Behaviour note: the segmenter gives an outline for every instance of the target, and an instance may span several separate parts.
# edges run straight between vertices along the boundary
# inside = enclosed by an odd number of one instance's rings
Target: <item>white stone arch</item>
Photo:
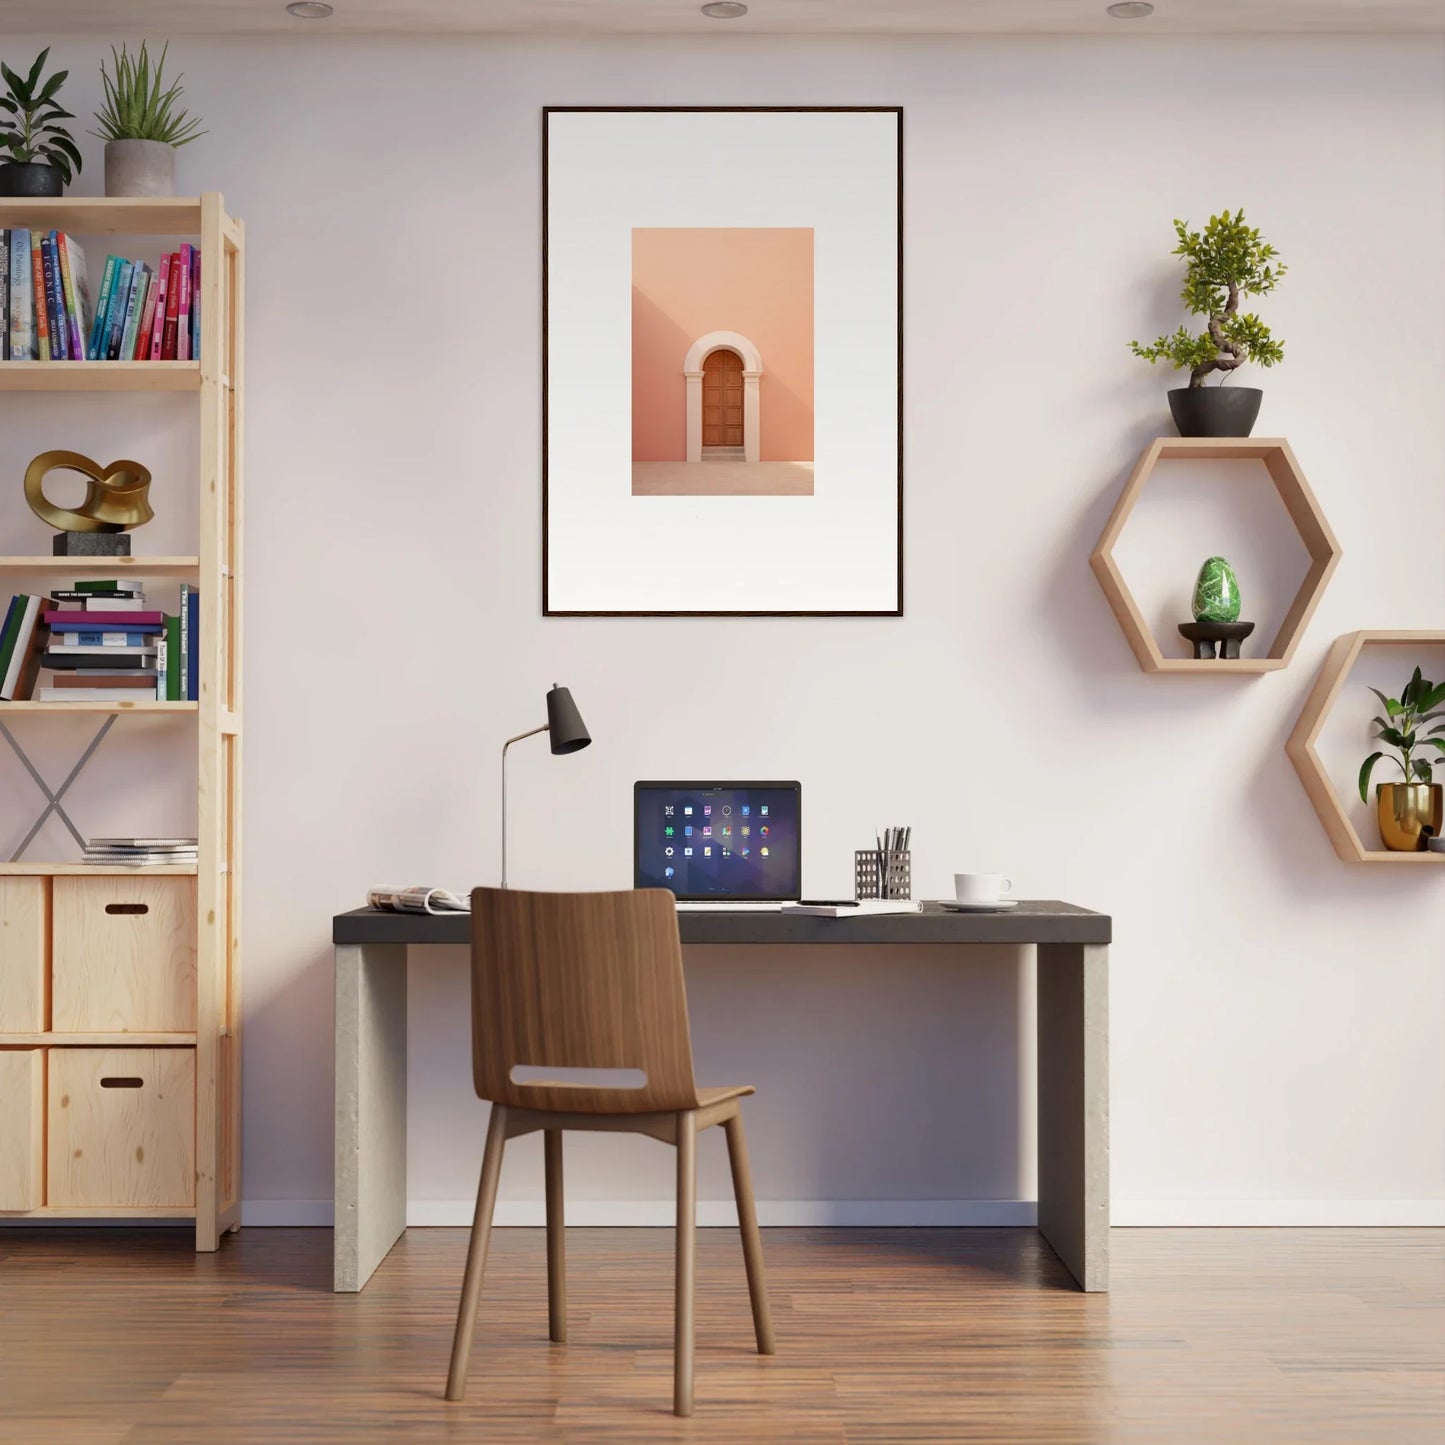
[[[732,331],[714,331],[701,336],[689,348],[684,363],[684,375],[686,379],[686,454],[688,462],[700,462],[702,458],[702,384],[704,359],[713,352],[722,349],[733,350],[743,361],[744,395],[744,460],[757,463],[760,459],[760,379],[764,369],[759,351],[746,337]]]

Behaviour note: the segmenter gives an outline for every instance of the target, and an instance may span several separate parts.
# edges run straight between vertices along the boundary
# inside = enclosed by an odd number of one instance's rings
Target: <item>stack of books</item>
[[[22,593],[12,598],[0,636],[0,701],[90,702],[195,701],[199,699],[199,592],[192,584],[181,584],[179,612],[173,616],[146,606],[143,586],[126,579],[86,579],[44,597]],[[41,667],[54,674],[45,686],[35,687]]]
[[[199,250],[188,244],[162,256],[157,266],[108,254],[93,307],[84,250],[67,232],[0,229],[0,360],[192,360],[200,356]]]
[[[195,864],[198,859],[198,838],[125,837],[121,838],[94,838],[87,841],[83,860],[90,864],[109,866],[147,866]]]

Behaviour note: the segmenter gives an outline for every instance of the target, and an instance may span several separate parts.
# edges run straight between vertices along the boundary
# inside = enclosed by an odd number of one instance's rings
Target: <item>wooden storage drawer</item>
[[[195,1198],[194,1100],[195,1096],[195,1051],[190,1048],[49,1049],[47,1129],[48,1177],[47,1204],[52,1207],[102,1206],[157,1207],[194,1206]]]
[[[49,934],[49,878],[28,876],[0,876],[0,1032],[42,1032],[45,1028],[45,981],[46,953]]]
[[[44,1051],[39,1049],[0,1050],[0,1212],[35,1210],[44,1204]]]
[[[192,877],[59,876],[54,879],[53,914],[51,1029],[56,1032],[171,1032],[196,1030],[196,879]]]

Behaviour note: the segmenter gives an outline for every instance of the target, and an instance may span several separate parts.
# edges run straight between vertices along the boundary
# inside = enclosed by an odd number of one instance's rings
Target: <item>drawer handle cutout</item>
[[[105,906],[105,912],[110,915],[143,915],[148,913],[149,905],[142,903],[110,903]]]
[[[100,1079],[100,1086],[107,1089],[116,1088],[125,1088],[138,1089],[143,1087],[143,1081],[140,1077],[126,1076],[107,1076]]]

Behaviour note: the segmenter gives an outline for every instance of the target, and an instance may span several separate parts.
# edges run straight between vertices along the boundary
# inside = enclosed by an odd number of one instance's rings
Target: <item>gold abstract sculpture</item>
[[[26,470],[23,487],[28,505],[44,522],[65,532],[114,533],[127,531],[151,520],[154,515],[147,496],[152,474],[145,468],[132,460],[118,460],[105,467],[81,454],[65,450],[52,450],[35,457]],[[53,470],[72,470],[87,478],[86,496],[78,509],[59,508],[44,496],[43,479]]]

